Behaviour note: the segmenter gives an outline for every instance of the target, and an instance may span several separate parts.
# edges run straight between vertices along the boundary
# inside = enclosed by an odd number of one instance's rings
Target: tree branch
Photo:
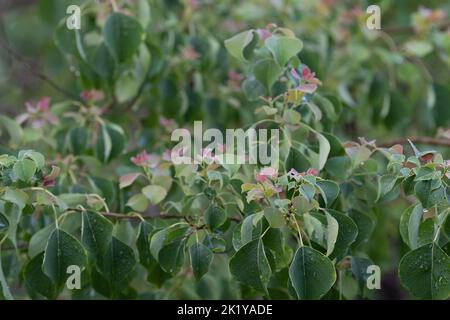
[[[378,147],[391,147],[394,145],[399,144],[403,145],[408,143],[408,139],[413,143],[429,145],[438,146],[450,147],[450,139],[441,138],[425,137],[408,137],[410,138],[404,137],[406,138],[398,138],[377,144]]]
[[[0,41],[0,47],[4,49],[10,56],[12,58],[16,61],[23,65],[31,74],[47,83],[54,89],[69,98],[77,101],[82,102],[82,99],[78,96],[66,90],[60,86],[53,80],[48,76],[29,62],[22,56],[14,50],[7,44],[3,41]]]
[[[394,34],[411,33],[415,33],[416,31],[413,26],[391,26],[393,27],[389,27],[383,28],[381,29],[387,33]],[[447,22],[443,22],[439,27],[440,30],[444,30],[450,27],[450,21],[445,21]]]
[[[0,13],[3,13],[9,10],[20,9],[28,6],[36,4],[36,0],[0,0]]]
[[[125,214],[106,212],[98,212],[101,214],[106,217],[115,219],[124,220],[128,220],[126,219],[133,220],[140,220],[140,217],[136,215],[133,216]],[[144,219],[147,220],[159,218],[162,219],[182,219],[186,218],[184,216],[174,215],[158,215],[154,216],[140,216]]]
[[[185,216],[175,215],[166,215],[146,216],[130,215],[121,213],[107,212],[97,212],[108,218],[116,219],[121,220],[141,220],[141,216],[145,220],[158,218],[163,219],[185,219]],[[71,211],[82,212],[83,210],[79,208],[69,208],[65,211]]]
[[[142,218],[141,217],[146,220],[155,219],[159,218],[160,219],[182,219],[186,221],[190,224],[190,223],[186,216],[176,215],[163,214],[152,216],[143,216],[123,214],[119,213],[107,212],[97,212],[108,218],[116,219],[121,220],[139,220]],[[237,222],[239,222],[241,218],[235,217],[231,217],[230,220]],[[75,209],[71,208],[67,211],[73,210],[74,211],[80,212],[83,210],[79,209]]]

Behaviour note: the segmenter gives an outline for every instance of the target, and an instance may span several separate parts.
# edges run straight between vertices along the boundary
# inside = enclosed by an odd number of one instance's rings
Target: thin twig
[[[401,137],[403,138],[398,138],[387,141],[377,144],[378,147],[390,147],[397,144],[407,144],[409,139],[413,143],[429,145],[438,146],[450,147],[450,139],[441,138],[425,137]]]
[[[141,218],[146,220],[155,219],[186,219],[186,216],[174,215],[168,215],[146,216],[142,216],[140,217],[136,215],[130,215],[118,213],[108,212],[97,212],[108,218],[120,220],[141,220]],[[17,249],[22,250],[28,249],[29,243],[21,243],[17,245]],[[3,251],[8,251],[15,250],[16,248],[12,246],[8,247],[2,248]],[[77,208],[70,208],[66,210],[69,211],[81,212],[84,210]],[[195,230],[201,230],[207,227],[205,224],[200,226],[195,226]],[[237,217],[232,217],[230,220],[238,222],[241,220]]]
[[[176,219],[185,220],[188,224],[192,224],[187,218],[186,216],[179,215],[175,215],[163,214],[152,216],[142,216],[140,217],[136,215],[131,215],[119,213],[107,212],[98,212],[101,214],[106,217],[114,219],[125,220],[139,220],[142,218],[141,217],[146,220],[155,219]],[[242,220],[238,217],[232,217],[228,219],[236,222],[240,222]],[[83,210],[71,208],[67,210],[69,211],[73,210],[74,211],[80,212]]]
[[[383,28],[383,31],[393,34],[409,33],[413,33],[416,31],[413,26],[391,26],[393,27],[389,27]],[[444,22],[440,25],[437,27],[441,30],[444,30],[448,28],[450,28],[450,21],[445,21],[447,22]]]
[[[126,104],[126,109],[128,110],[132,108],[137,101],[138,101],[142,94],[149,78],[150,68],[151,70],[151,65],[150,65],[142,82],[139,87],[137,92],[133,98]]]
[[[28,249],[29,245],[29,243],[27,242],[23,242],[25,243],[21,243],[17,245],[17,248],[13,246],[9,246],[2,248],[2,251],[9,251],[18,249],[19,250],[23,250]]]
[[[37,1],[35,0],[1,0],[0,3],[0,13],[3,13],[7,11],[12,10],[23,9],[23,8],[28,6],[35,5]]]
[[[142,216],[140,217],[136,215],[130,215],[121,213],[107,212],[97,212],[108,218],[116,219],[121,220],[141,220],[141,217],[146,220],[159,218],[162,219],[185,219],[185,217],[180,215],[168,215],[170,214],[165,215],[165,214],[153,216]],[[82,212],[83,210],[79,208],[69,208],[65,211],[71,211]]]
[[[53,88],[57,91],[61,93],[69,98],[82,102],[81,98],[75,94],[66,90],[60,86],[53,80],[45,74],[40,70],[31,64],[22,56],[14,50],[7,44],[3,41],[0,41],[0,46],[16,61],[22,64],[25,68],[29,70],[31,74],[47,83]]]

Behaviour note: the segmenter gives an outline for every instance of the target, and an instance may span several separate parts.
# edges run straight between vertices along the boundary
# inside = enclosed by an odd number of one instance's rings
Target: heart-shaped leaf
[[[249,242],[239,249],[231,259],[229,265],[231,274],[233,275],[235,279],[250,287],[263,292],[267,292],[267,286],[272,272],[265,252],[262,240],[258,238]]]
[[[430,243],[416,249],[406,254],[401,260],[399,266],[399,275],[401,283],[414,295],[422,299],[447,299],[450,295],[450,257],[435,243]]]
[[[325,256],[313,248],[303,246],[298,249],[296,253],[289,269],[289,274],[291,282],[299,299],[305,300],[306,299],[310,300],[319,299],[329,291],[336,280],[336,275],[334,267],[331,261]]]
[[[293,37],[281,36],[271,36],[265,41],[265,45],[270,51],[280,66],[283,67],[289,60],[300,52],[303,46],[302,40]]]

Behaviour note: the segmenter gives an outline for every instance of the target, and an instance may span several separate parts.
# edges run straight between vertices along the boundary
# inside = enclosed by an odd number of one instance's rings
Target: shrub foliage
[[[440,26],[439,11],[418,11],[412,15],[413,32],[397,39],[386,31],[365,30],[366,14],[344,4],[330,5],[334,1],[321,1],[301,7],[293,0],[266,16],[258,12],[258,0],[234,8],[231,0],[218,4],[207,1],[152,1],[138,0],[96,4],[90,1],[82,4],[82,30],[67,30],[64,18],[54,29],[54,44],[66,60],[64,90],[27,105],[26,111],[12,117],[0,114],[1,137],[0,176],[0,296],[6,299],[24,298],[24,291],[31,299],[69,297],[76,299],[99,298],[212,298],[333,299],[374,298],[377,293],[367,288],[369,265],[395,269],[402,287],[415,297],[426,299],[447,299],[450,295],[450,164],[447,149],[430,149],[403,138],[391,144],[368,139],[433,131],[448,124],[449,87],[443,84],[448,76],[450,37]],[[250,164],[219,164],[207,153],[199,164],[174,164],[170,159],[172,130],[181,127],[191,128],[195,119],[212,128],[263,128],[280,130],[278,169]],[[75,265],[81,269],[81,289],[69,290],[70,267]],[[40,1],[43,10],[58,7],[51,1]],[[270,19],[279,23],[255,28]],[[435,75],[427,70],[428,63],[437,70]],[[394,13],[399,7],[385,7]]]

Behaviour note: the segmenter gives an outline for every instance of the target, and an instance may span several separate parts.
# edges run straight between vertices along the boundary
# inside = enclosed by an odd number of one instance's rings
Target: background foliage
[[[248,298],[287,299],[447,299],[450,294],[450,249],[449,188],[450,54],[449,5],[441,1],[340,1],[252,0],[244,1],[172,0],[74,1],[70,0],[0,1],[0,278],[2,299],[23,298],[233,299]],[[256,165],[219,165],[212,163],[174,166],[167,158],[172,130],[191,127],[196,119],[211,128],[281,128],[279,172]],[[367,31],[365,10],[369,4],[381,5],[382,31]],[[82,7],[82,27],[80,32],[66,29],[66,8],[72,3]],[[82,266],[82,290],[65,289],[68,265]],[[376,263],[382,270],[381,290],[368,290],[366,267]]]

